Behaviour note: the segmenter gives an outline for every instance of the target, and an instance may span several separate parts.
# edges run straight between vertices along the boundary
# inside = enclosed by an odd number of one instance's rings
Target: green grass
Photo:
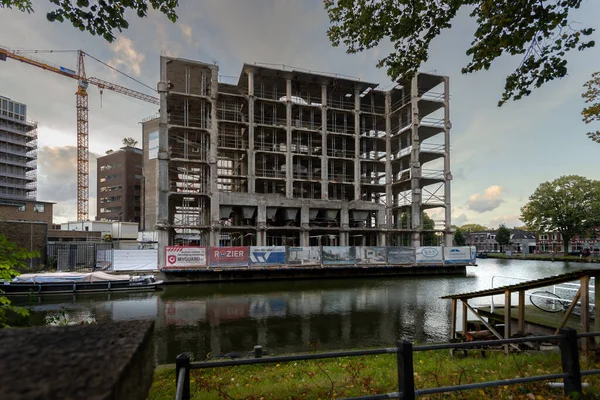
[[[396,356],[386,355],[359,357],[222,368],[191,371],[191,385],[192,399],[333,399],[397,391]],[[449,351],[414,352],[414,367],[415,385],[418,389],[549,374],[561,372],[560,356],[557,352],[547,351],[505,355],[501,352],[487,352],[484,357],[479,351],[470,351],[467,357],[450,357]],[[540,382],[514,385],[418,397],[424,399],[564,399],[562,389],[553,389]],[[175,399],[175,366],[157,367],[152,388],[148,400]],[[585,398],[600,398],[600,377],[590,376],[583,379],[591,385],[584,390]],[[594,362],[582,358],[581,370],[600,368]]]

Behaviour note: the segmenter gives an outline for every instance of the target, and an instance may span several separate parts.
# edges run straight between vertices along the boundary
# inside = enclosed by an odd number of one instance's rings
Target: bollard
[[[567,373],[569,375],[564,378],[564,387],[565,395],[568,396],[575,393],[581,396],[582,392],[581,375],[580,370],[578,341],[576,329],[568,328],[564,328],[560,330],[560,335],[566,335],[566,338],[562,339],[559,344],[561,355],[562,367],[563,373]]]
[[[263,354],[263,351],[262,346],[258,345],[254,346],[254,358],[262,358]]]
[[[183,387],[182,395],[181,400],[190,400],[190,357],[189,353],[183,353],[178,355],[176,359],[176,387],[179,387],[180,371],[181,369],[185,369]]]
[[[404,400],[415,400],[414,375],[413,360],[412,343],[403,340],[397,342],[397,358],[398,380],[398,386],[400,397]]]

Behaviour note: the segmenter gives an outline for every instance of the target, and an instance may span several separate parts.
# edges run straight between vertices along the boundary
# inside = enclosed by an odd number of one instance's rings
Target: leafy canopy
[[[474,232],[481,231],[485,231],[489,230],[488,227],[478,224],[465,224],[461,226],[460,229],[464,231],[470,231]]]
[[[564,77],[567,73],[566,53],[572,50],[583,50],[594,46],[594,41],[588,39],[595,29],[576,26],[570,19],[569,12],[580,7],[582,0],[378,0],[324,0],[331,24],[327,34],[335,47],[342,43],[347,46],[347,53],[355,53],[376,47],[387,39],[394,45],[394,51],[378,61],[377,66],[387,68],[388,75],[394,80],[401,76],[412,77],[424,62],[428,60],[431,41],[440,35],[443,29],[451,27],[451,22],[462,7],[472,10],[469,15],[476,20],[478,26],[470,47],[465,53],[472,58],[462,70],[464,74],[488,69],[495,60],[504,54],[521,56],[522,62],[506,79],[504,91],[499,106],[511,99],[516,100],[528,95],[536,88],[551,80]]]
[[[496,240],[500,246],[506,246],[510,244],[511,234],[510,230],[503,224],[501,224],[498,229],[496,233]]]
[[[592,78],[584,84],[586,91],[581,95],[585,99],[585,103],[589,105],[583,109],[581,113],[583,117],[583,121],[587,124],[598,121],[600,121],[600,72],[596,72],[592,74]],[[586,133],[588,137],[595,142],[600,143],[600,129],[595,131]]]
[[[591,228],[600,225],[600,181],[592,180],[576,175],[570,175],[561,177],[550,182],[545,182],[539,185],[528,201],[521,209],[521,219],[529,227],[538,232],[547,232],[558,231],[563,238],[565,252],[567,252],[567,245],[571,238],[577,235],[581,235]]]
[[[176,9],[178,5],[178,0],[122,0],[118,1],[108,0],[99,0],[95,1],[85,0],[47,0],[56,5],[55,9],[47,14],[47,19],[51,22],[57,21],[61,22],[70,21],[74,27],[82,31],[87,31],[93,35],[99,35],[111,43],[115,38],[113,33],[116,29],[120,32],[130,26],[124,15],[128,9],[135,11],[138,17],[142,18],[147,16],[149,5],[164,14],[174,23],[177,19]],[[14,8],[24,12],[30,13],[34,12],[31,0],[0,0],[0,8]]]
[[[457,247],[458,246],[465,246],[466,244],[466,238],[460,228],[457,228],[454,234],[454,241]]]
[[[27,269],[27,260],[34,257],[39,257],[39,252],[30,252],[25,249],[19,248],[15,243],[8,241],[4,234],[0,233],[0,280],[4,280],[8,281],[19,274],[18,270],[23,270]],[[7,327],[7,316],[8,312],[14,312],[20,315],[24,316],[28,315],[27,310],[17,307],[11,306],[10,300],[4,296],[0,296],[0,328]],[[0,295],[2,292],[0,285]]]

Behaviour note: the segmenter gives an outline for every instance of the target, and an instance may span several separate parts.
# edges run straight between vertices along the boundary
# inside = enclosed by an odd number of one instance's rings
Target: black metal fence
[[[405,400],[412,400],[418,396],[510,385],[549,380],[563,379],[565,396],[582,395],[582,376],[600,374],[600,369],[581,371],[579,361],[579,352],[578,339],[585,337],[600,336],[600,332],[596,333],[577,334],[574,329],[561,329],[560,335],[493,340],[483,342],[475,342],[453,343],[413,346],[410,342],[400,340],[395,348],[387,348],[294,355],[262,358],[262,349],[259,345],[255,347],[254,358],[225,361],[191,363],[189,355],[185,353],[178,355],[176,362],[176,400],[190,400],[190,370],[260,364],[290,362],[295,361],[362,356],[396,353],[397,360],[398,392],[356,397],[350,399],[373,400],[378,399],[401,398]],[[558,341],[562,364],[562,373],[491,381],[468,384],[421,389],[415,389],[413,363],[413,352],[426,351],[448,349],[458,349],[479,348],[483,345],[487,346],[504,345],[508,346],[520,343]]]
[[[82,242],[56,242],[47,244],[47,267],[59,271],[73,271],[84,272],[102,270],[108,270],[112,267],[113,261],[113,243]]]

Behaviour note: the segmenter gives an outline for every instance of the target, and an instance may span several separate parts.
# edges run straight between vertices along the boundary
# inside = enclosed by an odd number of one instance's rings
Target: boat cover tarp
[[[20,283],[87,283],[115,281],[128,281],[131,279],[130,275],[113,275],[99,271],[97,272],[86,273],[66,272],[49,273],[29,274],[23,274],[13,279],[13,282]]]

